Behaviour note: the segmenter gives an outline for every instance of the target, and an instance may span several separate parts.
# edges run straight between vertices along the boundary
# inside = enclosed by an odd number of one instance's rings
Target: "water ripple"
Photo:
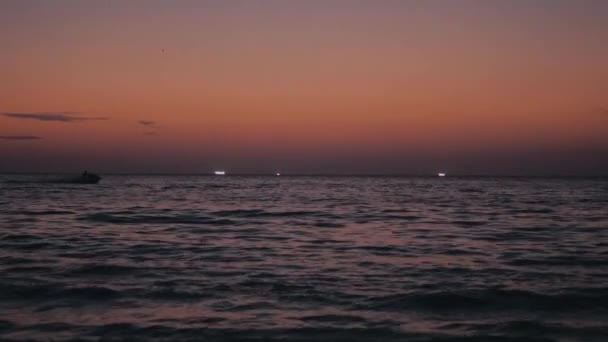
[[[81,186],[40,182],[27,176],[0,176],[0,341],[97,340],[311,341],[526,341],[603,342],[608,332],[608,212],[608,180],[592,179],[321,177],[269,177],[109,176],[96,186]]]

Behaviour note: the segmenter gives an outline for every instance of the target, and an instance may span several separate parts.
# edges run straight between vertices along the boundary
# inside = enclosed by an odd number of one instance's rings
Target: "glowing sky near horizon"
[[[207,172],[222,168],[229,172],[338,173],[435,173],[439,171],[474,174],[608,174],[608,1],[517,0],[407,1],[149,1],[3,0],[0,6],[0,171],[68,171],[86,168],[106,172]]]

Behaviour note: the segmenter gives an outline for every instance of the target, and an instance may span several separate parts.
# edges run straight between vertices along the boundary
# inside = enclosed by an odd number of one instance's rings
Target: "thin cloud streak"
[[[94,117],[78,116],[79,113],[69,112],[34,112],[24,113],[6,112],[1,115],[8,117],[18,119],[33,120],[53,122],[71,123],[75,122],[86,121],[91,121],[106,120],[109,118],[103,117]]]
[[[148,120],[139,120],[138,123],[139,124],[146,127],[149,130],[143,133],[143,135],[148,136],[154,136],[158,135],[158,131],[157,133],[158,126],[156,121]]]
[[[149,127],[156,127],[156,123],[155,121],[145,120],[141,120],[137,122],[141,125],[143,125]]]
[[[15,141],[24,140],[40,140],[44,138],[42,138],[37,136],[21,135],[15,135],[11,136],[0,136],[0,139],[5,140],[17,140]]]

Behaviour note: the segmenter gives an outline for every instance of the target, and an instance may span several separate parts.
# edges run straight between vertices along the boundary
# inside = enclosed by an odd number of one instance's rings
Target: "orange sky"
[[[220,167],[236,172],[271,172],[277,169],[299,172],[360,173],[422,173],[445,169],[460,173],[555,173],[589,174],[608,173],[608,133],[608,2],[600,1],[305,1],[99,1],[1,1],[0,7],[0,141],[1,171],[72,170],[87,167],[103,171],[172,172],[206,172]],[[51,121],[4,115],[9,114],[61,114],[73,117],[104,117],[108,120]],[[141,120],[154,122],[153,127],[140,124]],[[42,139],[15,139],[21,136],[34,136]]]

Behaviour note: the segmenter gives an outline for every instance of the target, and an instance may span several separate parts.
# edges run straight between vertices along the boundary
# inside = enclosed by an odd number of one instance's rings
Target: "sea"
[[[68,184],[49,182],[37,175],[0,174],[0,341],[500,341],[608,342],[608,178],[372,177],[106,175],[99,184]]]

